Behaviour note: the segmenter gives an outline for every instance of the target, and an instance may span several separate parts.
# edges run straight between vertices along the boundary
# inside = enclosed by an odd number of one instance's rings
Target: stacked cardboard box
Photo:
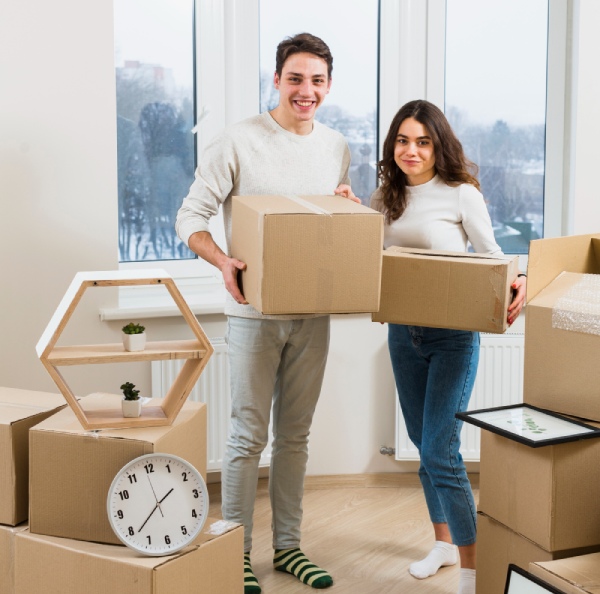
[[[83,430],[73,410],[66,406],[62,395],[0,387],[0,585],[1,594],[43,594],[54,592],[77,594],[81,592],[159,594],[187,591],[205,591],[217,594],[238,593],[243,582],[243,539],[241,526],[209,517],[202,531],[193,544],[168,557],[144,557],[121,545],[111,529],[107,519],[106,498],[111,481],[124,464],[143,454],[160,451],[177,455],[189,461],[206,477],[206,405],[187,401],[171,426],[90,432]],[[115,403],[106,401],[116,395],[88,396],[84,405],[91,410],[115,407]]]
[[[600,507],[597,502],[600,491],[600,438],[534,448],[486,431],[482,431],[478,528],[477,594],[503,594],[508,564],[513,563],[528,571],[531,563],[552,566],[560,560],[600,551]],[[596,356],[600,349],[600,333],[596,311],[600,306],[600,252],[600,234],[531,241],[528,271],[528,302],[526,314],[524,386],[524,403],[573,417],[600,426],[600,375]]]
[[[30,428],[53,414],[65,406],[64,398],[59,394],[22,390],[4,387],[0,387],[0,563],[0,593],[5,594],[14,594],[14,551],[16,534],[27,529],[28,505],[29,444],[28,435]]]
[[[191,545],[168,557],[146,557],[123,546],[110,527],[106,509],[106,499],[113,478],[126,463],[141,455],[156,452],[173,454],[187,460],[206,478],[206,404],[186,401],[172,425],[166,426],[94,431],[84,430],[73,410],[67,407],[30,429],[30,476],[29,529],[16,535],[14,542],[14,577],[16,594],[44,594],[49,591],[73,594],[81,592],[159,594],[187,591],[205,591],[217,594],[228,594],[239,591],[243,582],[243,543],[241,526],[209,517],[201,533]],[[82,404],[86,410],[101,413],[105,410],[114,410],[116,395],[98,394],[84,398]]]

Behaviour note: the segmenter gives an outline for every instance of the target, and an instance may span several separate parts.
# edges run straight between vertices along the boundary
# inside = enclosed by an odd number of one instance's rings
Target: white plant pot
[[[123,344],[126,351],[134,352],[137,351],[143,351],[145,347],[146,340],[146,336],[145,332],[138,334],[127,334],[123,333]]]
[[[137,400],[122,400],[122,408],[123,416],[129,418],[138,417],[141,415],[142,403],[142,399],[138,398]]]

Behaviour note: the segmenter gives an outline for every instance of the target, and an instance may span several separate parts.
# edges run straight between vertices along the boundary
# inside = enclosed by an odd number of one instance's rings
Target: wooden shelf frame
[[[172,424],[212,355],[214,349],[195,316],[179,291],[172,277],[163,269],[144,270],[85,272],[77,273],[36,346],[38,356],[84,428],[88,430],[158,426],[163,426]],[[195,336],[193,340],[156,341],[148,342],[144,351],[126,352],[121,344],[107,344],[64,346],[56,345],[86,290],[95,287],[135,286],[133,285],[162,285],[166,287],[171,297]],[[138,418],[124,418],[120,408],[85,411],[85,399],[80,400],[74,394],[57,367],[64,366],[160,360],[185,359],[181,370],[163,399],[153,401],[152,405],[142,407],[142,415]]]

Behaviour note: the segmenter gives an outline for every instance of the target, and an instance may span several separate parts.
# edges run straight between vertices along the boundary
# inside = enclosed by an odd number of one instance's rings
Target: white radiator
[[[524,333],[489,334],[481,333],[481,342],[479,366],[474,388],[470,403],[469,410],[474,410],[520,403],[523,398],[523,375]],[[419,460],[418,452],[408,437],[406,428],[398,402],[396,397],[396,452],[395,456],[397,460]],[[461,453],[465,461],[480,461],[480,429],[468,423],[464,423],[461,435]]]
[[[214,352],[191,393],[188,399],[207,404],[207,423],[208,427],[207,444],[207,471],[220,471],[222,467],[231,409],[230,402],[229,363],[227,344],[223,338],[212,338],[211,342],[214,348]],[[182,367],[184,361],[178,360],[152,361],[152,396],[158,398],[164,396]],[[261,458],[261,466],[270,464],[271,447],[267,445]]]

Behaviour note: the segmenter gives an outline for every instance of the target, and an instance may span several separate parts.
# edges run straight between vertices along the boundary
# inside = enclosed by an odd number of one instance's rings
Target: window
[[[333,55],[332,91],[317,112],[316,119],[346,136],[351,151],[352,159],[350,174],[353,190],[366,205],[377,184],[376,165],[378,158],[377,124],[378,120],[378,0],[357,0],[350,2],[339,0],[307,0],[302,3],[302,10],[282,10],[282,0],[260,0],[260,74],[261,112],[277,106],[278,95],[273,85],[273,76],[275,69],[275,54],[278,43],[286,37],[307,31],[325,40]],[[358,36],[349,32],[359,32]],[[343,14],[343,27],[340,18]]]
[[[479,178],[492,220],[497,241],[505,253],[527,254],[530,239],[542,238],[544,232],[544,193],[548,28],[548,0],[531,0],[525,3],[515,0],[507,0],[501,3],[483,3],[478,0],[447,0],[446,32],[445,113],[463,145],[466,155],[479,166]]]
[[[115,3],[115,63],[117,106],[118,191],[119,209],[119,261],[131,262],[195,258],[194,254],[177,238],[174,228],[176,214],[193,180],[195,164],[194,138],[192,131],[194,124],[194,2],[190,0],[120,0]]]
[[[568,162],[563,147],[568,125],[566,93],[568,10],[565,0],[531,0],[527,2],[486,3],[473,0],[307,0],[299,11],[291,0],[118,0],[115,4],[115,30],[118,121],[119,197],[119,254],[124,266],[156,261],[173,273],[174,265],[188,267],[183,276],[211,275],[217,271],[190,253],[174,235],[174,217],[193,180],[196,150],[200,156],[206,143],[228,125],[272,107],[277,99],[272,86],[276,45],[285,37],[306,30],[325,39],[335,56],[332,89],[316,118],[346,135],[352,154],[351,177],[354,191],[366,204],[377,183],[376,165],[391,118],[404,102],[423,97],[443,108],[464,145],[468,157],[479,165],[481,181],[500,246],[508,253],[526,253],[528,237],[561,235]],[[216,217],[210,228],[218,243],[224,247],[222,221]]]

